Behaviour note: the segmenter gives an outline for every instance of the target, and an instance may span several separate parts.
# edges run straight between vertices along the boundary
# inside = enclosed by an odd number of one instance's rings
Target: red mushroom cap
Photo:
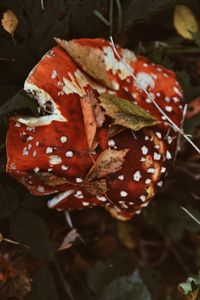
[[[38,100],[38,104],[41,114],[39,118],[16,116],[10,119],[7,137],[7,171],[30,190],[34,195],[44,195],[58,193],[48,203],[49,207],[70,210],[99,205],[105,206],[116,218],[124,220],[130,219],[134,214],[140,213],[141,209],[147,205],[158,189],[162,186],[164,178],[168,172],[172,164],[177,142],[177,133],[169,125],[153,103],[152,98],[178,127],[182,118],[181,89],[173,72],[152,63],[145,58],[135,55],[129,50],[117,47],[117,51],[124,61],[128,64],[137,80],[137,82],[116,55],[110,43],[102,39],[89,39],[73,40],[68,42],[57,39],[60,46],[55,47],[46,54],[32,71],[26,81],[24,87],[26,91],[30,93]],[[114,134],[110,131],[113,120],[102,107],[100,98],[102,94],[119,96],[121,100],[125,99],[149,112],[158,124],[135,131],[122,126]],[[143,89],[151,95],[150,100]]]

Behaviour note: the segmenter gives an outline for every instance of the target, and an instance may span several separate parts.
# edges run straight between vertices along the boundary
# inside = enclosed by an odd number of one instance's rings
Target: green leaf
[[[114,124],[117,124],[127,128],[129,128],[135,131],[137,131],[144,127],[153,126],[159,123],[156,121],[152,115],[134,103],[125,99],[112,95],[107,94],[103,94],[99,96],[100,101],[101,101],[100,105],[105,109],[105,113],[109,116],[114,119]]]
[[[5,218],[11,216],[18,206],[18,198],[15,190],[10,187],[11,186],[1,184],[0,187],[0,219],[3,218]]]
[[[132,273],[132,274],[128,276],[124,276],[114,280],[108,285],[100,298],[100,300],[122,300],[120,299],[127,300],[151,300],[151,296],[149,292],[145,286],[140,276],[138,271],[137,270]]]
[[[33,255],[37,256],[50,258],[53,254],[54,250],[53,242],[49,238],[49,232],[48,228],[44,222],[39,216],[32,212],[28,210],[24,209],[19,209],[11,220],[10,227],[11,237],[19,242],[30,246],[30,250]]]
[[[131,27],[134,23],[139,22],[151,16],[156,14],[174,4],[175,4],[175,0],[152,0],[150,1],[146,0],[140,1],[142,0],[131,0],[127,2],[128,4],[124,9],[124,17],[123,19],[125,20],[123,25],[124,31],[125,31]]]
[[[26,299],[27,300],[58,300],[58,296],[57,293],[54,279],[52,275],[48,269],[46,268],[44,268],[38,272],[35,276],[33,281],[32,290]]]
[[[128,254],[128,252],[121,252],[117,251],[109,260],[105,262],[97,262],[92,270],[89,272],[87,281],[88,281],[89,288],[97,295],[101,295],[105,289],[111,282],[117,278],[120,278],[121,276],[125,276],[129,274],[133,271],[134,266],[130,262],[130,258]]]
[[[180,284],[179,283],[179,287],[183,290],[184,295],[186,295],[191,292],[195,289],[195,291],[197,287],[200,288],[200,274],[196,276],[191,276],[187,278],[186,282],[184,282]]]
[[[8,116],[12,114],[17,111],[21,111],[25,109],[32,113],[32,115],[37,116],[39,115],[37,110],[38,106],[37,101],[33,98],[31,98],[25,91],[21,91],[5,102],[0,108],[0,117]]]

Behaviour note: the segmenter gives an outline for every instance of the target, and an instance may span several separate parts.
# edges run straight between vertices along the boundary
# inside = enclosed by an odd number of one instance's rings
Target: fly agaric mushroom
[[[135,214],[139,214],[142,208],[147,206],[150,200],[161,186],[172,164],[177,142],[177,134],[166,120],[166,115],[179,127],[182,117],[182,92],[173,72],[152,63],[146,58],[134,55],[132,51],[118,47],[116,49],[122,61],[117,56],[111,44],[103,39],[85,39],[66,41],[55,39],[59,45],[50,50],[30,73],[23,88],[38,100],[38,106],[41,116],[37,118],[19,116],[15,116],[10,119],[7,135],[7,172],[28,188],[35,195],[57,194],[48,202],[48,207],[69,210],[79,209],[98,205],[105,206],[114,217],[123,220],[129,219]],[[156,108],[154,101],[164,111],[164,115]],[[133,79],[132,72],[137,80]],[[123,62],[127,63],[128,69]]]

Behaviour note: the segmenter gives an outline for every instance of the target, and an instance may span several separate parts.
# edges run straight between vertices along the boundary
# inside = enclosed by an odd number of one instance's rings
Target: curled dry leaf
[[[96,145],[96,138],[95,140],[96,132],[97,128],[101,127],[105,119],[105,117],[103,112],[95,96],[91,93],[86,95],[86,96],[81,98],[81,105],[83,116],[84,123],[87,141],[90,150],[94,149]]]
[[[193,34],[198,32],[198,24],[196,19],[193,13],[187,6],[182,5],[178,5],[175,7],[174,18],[174,25],[178,33],[184,38],[192,40],[193,38]]]
[[[58,249],[58,251],[64,250],[70,248],[78,237],[79,237],[79,234],[76,229],[72,229],[65,237],[61,245]]]
[[[100,179],[102,180],[91,181],[93,182],[88,182],[85,184],[85,188],[90,195],[95,195],[93,196],[100,195],[104,195],[107,191],[108,190],[106,180],[104,179]]]
[[[6,31],[10,34],[13,35],[17,27],[19,22],[17,18],[14,13],[10,10],[6,10],[8,11],[4,12],[3,17],[1,21],[3,27],[5,31]]]
[[[130,149],[116,150],[106,149],[100,154],[95,163],[89,172],[87,176],[87,180],[88,182],[96,179],[104,177],[109,174],[117,172],[121,169],[123,164],[125,160],[125,157],[129,150]]]
[[[122,98],[113,95],[107,94],[101,94],[99,98],[101,102],[100,105],[105,109],[105,113],[109,116],[114,119],[114,124],[120,125],[124,127],[129,128],[135,131],[137,131],[145,127],[153,126],[159,123],[159,122],[155,120],[153,116],[145,110],[140,107],[132,102]]]

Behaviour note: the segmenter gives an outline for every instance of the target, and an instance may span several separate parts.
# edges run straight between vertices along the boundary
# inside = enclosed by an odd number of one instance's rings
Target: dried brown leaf
[[[13,35],[17,27],[19,22],[17,17],[15,15],[11,10],[6,10],[8,11],[4,12],[3,17],[1,21],[3,27],[5,31],[6,31],[10,34]]]
[[[61,245],[58,249],[58,251],[64,250],[70,248],[78,237],[79,237],[79,234],[76,229],[72,229],[65,237]]]
[[[87,176],[87,181],[90,181],[104,177],[109,174],[117,172],[121,169],[123,164],[125,160],[125,157],[129,150],[129,149],[116,150],[106,149],[99,155],[95,163],[89,172]]]
[[[85,188],[90,195],[95,195],[93,196],[100,195],[104,195],[107,191],[108,190],[107,186],[106,181],[105,179],[100,179],[102,180],[98,180],[86,183],[85,186]]]
[[[86,136],[89,148],[91,150],[96,147],[95,146],[96,142],[95,136],[96,138],[96,130],[101,127],[105,119],[105,116],[96,98],[93,94],[89,94],[82,98],[81,99],[81,105],[83,116],[86,135]]]

